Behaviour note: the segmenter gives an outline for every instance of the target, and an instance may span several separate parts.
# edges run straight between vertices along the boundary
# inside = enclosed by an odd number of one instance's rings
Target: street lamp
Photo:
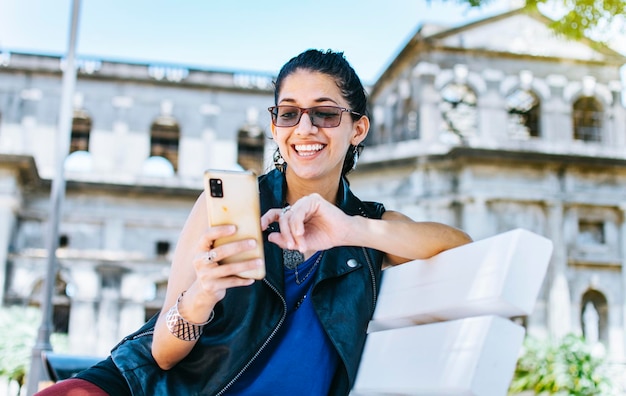
[[[73,107],[72,102],[76,80],[75,55],[77,33],[81,0],[73,0],[72,7],[70,31],[65,67],[63,71],[62,92],[58,124],[57,138],[56,169],[52,183],[50,202],[49,232],[47,244],[47,269],[42,298],[42,320],[38,333],[36,342],[32,350],[30,369],[28,373],[27,394],[29,396],[37,392],[40,381],[47,378],[43,364],[42,357],[42,352],[52,350],[50,342],[50,335],[52,331],[53,303],[53,297],[57,267],[56,251],[58,246],[58,231],[61,208],[65,193],[64,163],[69,150]]]

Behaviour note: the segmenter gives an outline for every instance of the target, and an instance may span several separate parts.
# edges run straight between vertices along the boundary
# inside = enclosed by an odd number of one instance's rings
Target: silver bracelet
[[[181,316],[178,310],[178,305],[186,291],[183,291],[178,298],[174,306],[171,307],[168,311],[165,318],[167,327],[171,334],[183,341],[194,341],[201,337],[204,326],[211,322],[214,317],[214,311],[212,310],[209,318],[206,322],[197,324],[189,322]]]

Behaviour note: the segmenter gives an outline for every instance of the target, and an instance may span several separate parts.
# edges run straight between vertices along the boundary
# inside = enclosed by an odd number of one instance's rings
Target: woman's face
[[[332,128],[317,127],[312,124],[308,113],[303,113],[298,124],[291,127],[279,127],[272,125],[272,134],[287,165],[287,172],[293,172],[300,178],[319,180],[325,178],[339,179],[345,155],[350,144],[355,146],[364,140],[369,128],[369,120],[364,116],[357,121],[353,121],[349,112],[342,112],[339,126]],[[308,108],[316,106],[336,106],[346,108],[351,108],[343,97],[333,78],[325,74],[303,70],[298,70],[284,78],[279,94],[277,105],[287,105]]]

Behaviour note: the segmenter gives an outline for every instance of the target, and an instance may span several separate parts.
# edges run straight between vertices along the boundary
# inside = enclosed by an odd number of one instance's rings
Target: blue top
[[[314,276],[322,253],[317,252],[295,270],[284,269],[285,279],[285,294],[288,312],[285,322],[279,331],[263,351],[235,383],[227,390],[226,395],[292,396],[300,394],[315,395],[327,395],[338,364],[338,355],[324,331],[308,296],[313,285]]]

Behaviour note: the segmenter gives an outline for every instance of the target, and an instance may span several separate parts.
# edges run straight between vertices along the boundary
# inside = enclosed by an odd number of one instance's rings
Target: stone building
[[[556,35],[547,27],[549,21],[538,13],[517,10],[452,29],[423,25],[386,69],[371,89],[374,132],[352,179],[352,185],[364,198],[377,199],[420,220],[433,219],[460,226],[476,240],[520,227],[551,238],[555,248],[536,309],[530,317],[522,319],[531,335],[560,337],[571,331],[602,342],[616,362],[624,359],[626,273],[621,269],[626,263],[626,113],[621,95],[620,69],[626,61],[622,55],[591,41],[569,41]]]
[[[435,220],[462,227],[477,240],[521,226],[551,239],[556,247],[534,314],[522,319],[531,334],[558,337],[571,330],[603,342],[615,361],[623,361],[625,352],[626,260],[626,111],[621,99],[620,69],[626,58],[592,41],[569,41],[553,34],[540,14],[517,10],[451,29],[422,25],[370,89],[372,129],[358,167],[350,177],[352,188],[364,199],[383,201],[388,208],[400,210],[417,220]],[[69,333],[73,352],[105,354],[120,337],[137,327],[161,305],[171,254],[186,216],[201,189],[201,172],[208,167],[246,167],[262,172],[270,166],[269,118],[265,108],[273,103],[271,76],[91,60],[81,60],[76,91],[71,153],[66,161],[68,184],[60,228],[59,271],[55,297],[56,327]],[[38,304],[45,265],[49,191],[54,168],[56,121],[60,98],[62,58],[29,54],[0,55],[0,272],[3,304]]]
[[[59,230],[59,264],[54,301],[56,331],[69,332],[71,352],[103,355],[124,335],[135,329],[161,307],[169,269],[169,261],[185,219],[202,188],[202,175],[205,168],[248,169],[263,173],[265,150],[271,150],[267,120],[260,117],[273,102],[272,76],[251,72],[219,72],[168,66],[124,63],[82,59],[79,63],[69,155],[65,161],[67,185]],[[46,268],[50,189],[56,167],[58,110],[60,105],[63,59],[58,57],[5,52],[0,63],[0,242],[0,279],[3,304],[40,305]]]

